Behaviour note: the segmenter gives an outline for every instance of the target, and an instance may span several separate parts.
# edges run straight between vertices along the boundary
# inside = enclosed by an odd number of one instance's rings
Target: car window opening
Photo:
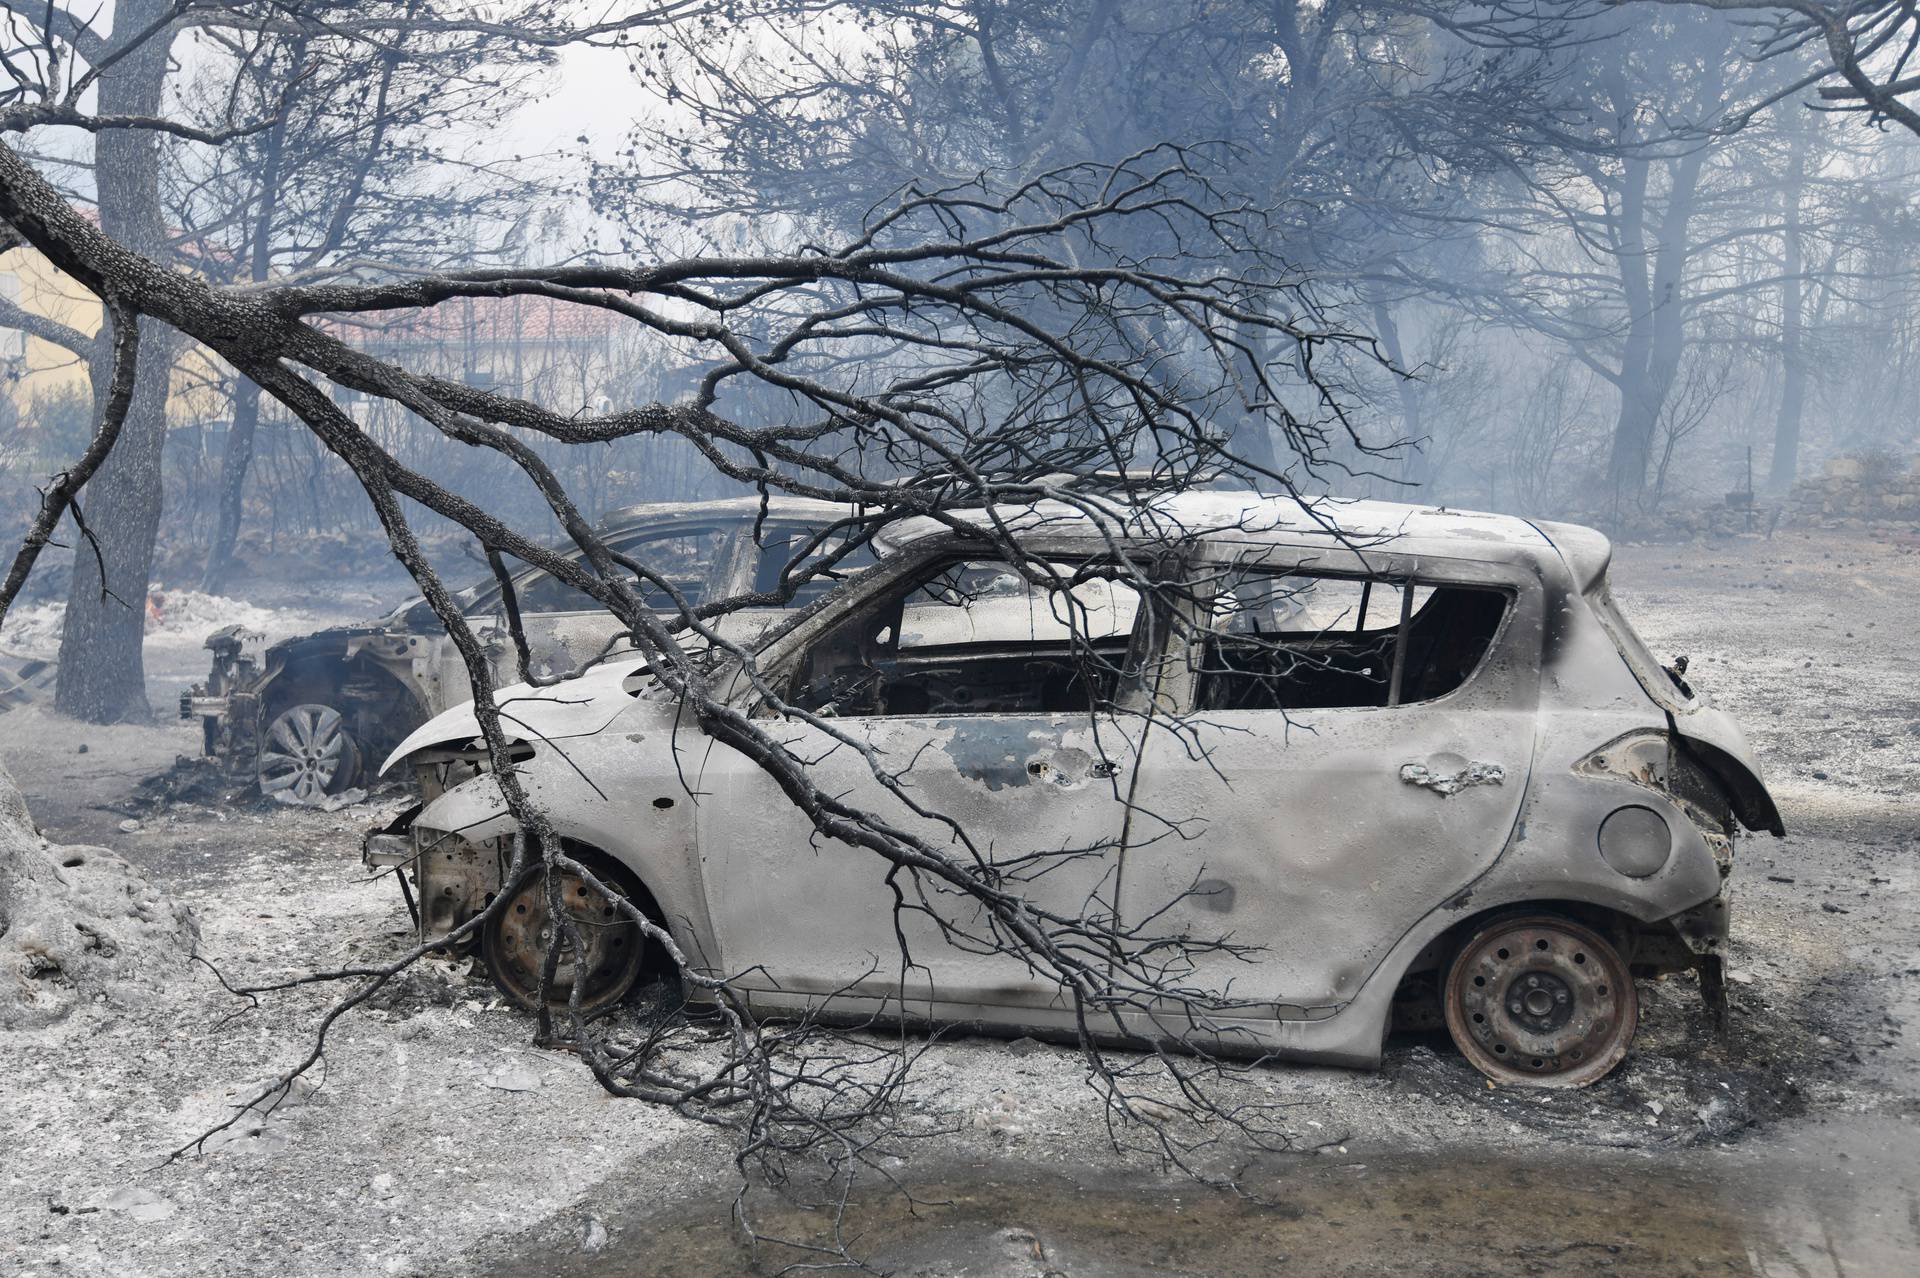
[[[800,663],[789,700],[803,710],[845,716],[902,716],[1084,713],[1112,702],[1121,685],[1139,609],[1139,593],[1092,566],[1049,564],[1060,584],[1036,585],[1005,563],[992,560],[949,561],[930,575],[892,591],[865,611],[832,629],[812,646]]]
[[[755,555],[754,592],[770,594],[781,589],[783,578],[798,582],[787,607],[797,609],[805,607],[876,561],[870,541],[848,547],[855,533],[851,530],[834,530],[822,536],[818,529],[797,525],[782,525],[762,529],[760,542],[749,552]]]
[[[1250,572],[1234,576],[1215,597],[1212,624],[1203,638],[1196,703],[1201,710],[1302,709],[1388,707],[1433,700],[1461,687],[1481,662],[1498,631],[1509,603],[1505,590],[1374,578],[1362,579]]]
[[[692,607],[705,601],[712,571],[725,545],[726,531],[717,527],[675,530],[610,542],[610,550],[639,562],[660,580],[634,583],[647,610],[678,613],[680,605],[660,582],[668,583]],[[605,606],[590,595],[543,571],[522,583],[518,601],[522,613],[537,614],[605,611]]]

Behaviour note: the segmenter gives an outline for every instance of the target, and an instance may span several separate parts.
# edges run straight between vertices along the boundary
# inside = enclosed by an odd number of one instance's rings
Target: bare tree
[[[263,37],[350,40],[387,58],[417,37],[478,58],[504,47],[550,50],[575,41],[622,42],[638,29],[703,11],[701,0],[667,0],[606,21],[577,22],[565,3],[537,0],[478,17],[469,6],[423,2],[365,5],[296,0],[207,3],[202,0],[126,0],[109,8],[0,0],[0,103],[34,106],[33,129],[73,129],[94,140],[91,160],[83,164],[103,228],[116,240],[160,261],[172,250],[162,197],[163,137],[217,145],[269,129],[279,110],[249,119],[232,116],[213,126],[160,116],[174,69],[174,42],[189,30],[248,41]],[[162,498],[161,460],[175,336],[160,329],[139,345],[140,370],[122,444],[103,465],[95,493],[96,519],[74,512],[87,552],[77,556],[68,594],[55,705],[61,712],[98,722],[148,718],[141,642]],[[111,337],[42,322],[11,305],[0,305],[0,321],[71,349],[87,363],[98,409],[103,411],[112,375]]]
[[[1473,252],[1482,213],[1468,198],[1477,180],[1529,165],[1576,126],[1564,86],[1586,33],[1546,11],[1523,21],[1494,21],[1485,8],[1449,3],[1377,4],[1364,0],[1143,4],[1097,0],[966,1],[841,7],[719,40],[682,30],[642,52],[640,82],[672,108],[634,130],[644,165],[597,160],[592,181],[603,206],[637,238],[691,221],[695,235],[725,230],[750,213],[757,234],[803,237],[842,231],[897,186],[1076,160],[1107,162],[1160,139],[1227,141],[1239,157],[1225,180],[1246,197],[1273,209],[1271,252],[1315,279],[1319,303],[1379,338],[1394,365],[1410,370],[1393,311],[1435,295],[1421,280],[1458,272],[1452,258]],[[1373,379],[1377,396],[1397,410],[1399,439],[1422,439],[1424,381]],[[1366,485],[1377,467],[1364,451],[1335,451],[1322,459]],[[1405,469],[1381,486],[1420,483],[1422,450],[1404,450]],[[1278,377],[1289,350],[1254,347],[1249,357]],[[1265,442],[1250,434],[1241,445],[1255,454]]]
[[[335,33],[318,20],[290,29],[198,29],[195,34],[216,52],[198,68],[187,98],[189,118],[210,130],[261,119],[271,122],[218,148],[173,138],[165,148],[164,193],[174,244],[214,281],[312,279],[375,258],[392,267],[492,261],[555,192],[534,173],[509,171],[450,149],[447,138],[502,129],[523,97],[539,51],[509,40],[483,41],[405,26],[373,44],[361,37]],[[260,388],[242,378],[228,390],[231,408],[201,589],[217,593],[230,570],[261,406]]]
[[[1655,3],[1689,5],[1742,15],[1753,32],[1750,49],[1755,61],[1779,61],[1794,67],[1795,81],[1777,96],[1790,96],[1813,86],[1824,109],[1864,115],[1870,124],[1889,122],[1920,135],[1920,67],[1914,59],[1920,48],[1920,12],[1907,0],[1847,0],[1838,4],[1817,0],[1651,0]]]
[[[1142,467],[1164,488],[1228,472],[1286,489],[1291,477],[1240,456],[1213,420],[1230,396],[1296,459],[1316,457],[1351,428],[1316,356],[1366,344],[1319,321],[1306,281],[1272,256],[1266,214],[1217,185],[1208,153],[1164,145],[1108,162],[1044,167],[1025,179],[909,188],[832,248],[538,268],[512,267],[219,284],[126,245],[76,211],[15,147],[0,148],[0,221],[103,301],[113,336],[108,393],[88,450],[54,480],[0,587],[2,617],[49,537],[127,441],[142,345],[169,332],[202,344],[303,424],[352,472],[465,663],[490,770],[517,824],[510,878],[539,877],[556,919],[562,880],[585,884],[668,952],[683,981],[717,1007],[718,1049],[677,1056],[685,1030],[662,1026],[635,1039],[588,1023],[575,982],[563,1014],[546,1005],[562,955],[587,953],[572,921],[556,929],[541,978],[541,1036],[571,1042],[610,1090],[676,1106],[740,1132],[742,1155],[777,1171],[802,1152],[847,1173],[873,1155],[866,1124],[894,1098],[912,1050],[835,1044],[821,1025],[762,1026],[729,980],[703,971],[675,948],[671,933],[569,851],[519,780],[485,652],[414,533],[420,509],[457,524],[480,542],[505,585],[512,560],[540,568],[609,609],[686,725],[748,760],[828,839],[868,854],[905,912],[933,919],[945,943],[1011,955],[1058,985],[1075,1014],[1091,1077],[1120,1117],[1142,1118],[1141,1091],[1158,1080],[1188,1115],[1283,1140],[1264,1111],[1222,1100],[1214,1085],[1233,1066],[1176,1052],[1182,1033],[1243,1006],[1229,991],[1191,979],[1197,958],[1246,952],[1225,938],[1143,931],[1094,899],[1063,907],[1029,891],[1043,867],[1102,850],[1035,848],[1011,871],[950,820],[945,842],[849,804],[777,725],[803,724],[859,757],[889,794],[904,796],[899,767],[763,679],[755,685],[776,718],[755,720],[721,694],[722,681],[760,678],[751,654],[724,639],[713,622],[732,609],[782,600],[837,557],[797,558],[772,592],[697,603],[675,596],[677,619],[662,620],[648,597],[673,590],[663,568],[609,547],[530,440],[588,447],[635,436],[681,439],[734,482],[845,503],[850,545],[909,515],[964,531],[1040,588],[1070,594],[1081,578],[1027,552],[995,512],[1044,499],[1111,522],[1116,498],[1086,478],[1111,471],[1123,497],[1139,498]],[[615,314],[636,328],[697,347],[707,370],[688,403],[540,404],[375,357],[347,342],[345,321],[502,296],[531,297]],[[329,392],[337,388],[409,409],[455,449],[488,450],[507,460],[565,530],[572,554],[554,549],[397,459]],[[347,983],[300,1063],[256,1099],[271,1101],[324,1052],[326,1029],[430,950],[462,941],[507,905],[504,893],[478,918],[389,962],[314,975]],[[1173,1029],[1145,1058],[1117,1057],[1101,1045],[1129,1011],[1150,1011]],[[785,415],[747,422],[717,412],[729,387],[749,382],[776,389],[791,406]],[[28,97],[0,113],[0,129],[17,134],[72,108]],[[1251,342],[1291,349],[1297,380],[1282,386],[1246,356]],[[1102,568],[1148,596],[1165,588],[1138,554]],[[526,679],[526,640],[510,605],[507,616]],[[1182,1150],[1157,1118],[1158,1148],[1177,1158]]]

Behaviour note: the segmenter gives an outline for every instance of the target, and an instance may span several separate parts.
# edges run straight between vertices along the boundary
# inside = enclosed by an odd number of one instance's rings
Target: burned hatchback
[[[1710,999],[1718,987],[1734,841],[1740,829],[1781,832],[1780,818],[1738,727],[1650,654],[1611,600],[1606,539],[1583,527],[1377,502],[1295,501],[1219,492],[1172,495],[1106,517],[1060,506],[1005,513],[1023,564],[945,520],[896,523],[880,563],[715,672],[731,706],[779,741],[822,791],[934,844],[963,845],[1052,918],[1099,912],[1128,943],[1179,954],[1178,986],[1211,1000],[1204,1019],[1145,1000],[1110,1014],[1123,1039],[1372,1068],[1397,1017],[1441,1020],[1471,1064],[1500,1081],[1569,1087],[1599,1079],[1626,1055],[1637,1025],[1636,979],[1695,968]],[[766,768],[682,720],[688,711],[631,658],[601,663],[559,690],[512,689],[518,770],[573,856],[669,932],[694,971],[727,979],[760,1012],[971,1024],[998,1032],[1072,1037],[1085,1027],[1057,979],[1004,950],[962,943],[970,920],[897,906],[887,862],[820,834]],[[388,761],[417,768],[430,796],[424,807],[367,840],[370,863],[400,868],[427,939],[488,913],[476,943],[499,987],[525,1007],[539,997],[550,898],[538,869],[505,882],[515,828],[491,776],[477,769],[471,708],[426,723]],[[574,881],[556,887],[587,941],[545,987],[591,1010],[619,1002],[656,961],[637,928]]]
[[[205,754],[225,759],[233,772],[255,779],[261,794],[307,806],[361,783],[389,750],[427,719],[472,697],[464,664],[430,606],[417,596],[379,618],[265,645],[259,633],[229,626],[206,639],[213,658],[209,679],[181,696],[180,718],[201,720]],[[778,497],[631,506],[604,517],[599,528],[612,550],[645,558],[690,603],[773,590],[796,556],[831,564],[824,572],[794,574],[803,579],[787,606],[800,608],[872,559],[864,544],[832,550],[818,535],[847,521],[848,509],[828,503]],[[544,571],[526,568],[511,579],[537,675],[553,675],[576,668],[620,647],[617,623],[596,601]],[[482,638],[500,681],[515,682],[516,657],[507,638],[502,586],[489,579],[454,596]],[[779,617],[783,610],[760,608],[731,612],[722,624],[733,637],[747,637]],[[671,596],[657,587],[648,600],[667,611]]]

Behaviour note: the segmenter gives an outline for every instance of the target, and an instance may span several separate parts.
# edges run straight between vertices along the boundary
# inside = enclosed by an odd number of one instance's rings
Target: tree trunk
[[[242,517],[245,487],[252,460],[262,394],[258,386],[236,373],[231,424],[223,452],[215,525],[200,589],[208,593],[220,593],[233,566],[233,554]],[[283,113],[272,125],[266,135],[256,208],[247,249],[247,274],[253,282],[262,283],[271,278],[275,232],[286,146],[287,119]],[[297,77],[305,66],[305,41],[296,41],[292,72]]]
[[[1629,330],[1622,363],[1621,403],[1609,460],[1610,479],[1617,502],[1642,499],[1660,418],[1673,385],[1686,344],[1685,270],[1691,253],[1690,230],[1705,151],[1696,150],[1668,163],[1669,185],[1652,252],[1651,280],[1647,279],[1645,234],[1636,226],[1622,261],[1629,312]],[[1628,161],[1643,166],[1637,195],[1640,215],[1644,217],[1645,161]]]
[[[1402,458],[1402,481],[1417,488],[1428,482],[1432,463],[1423,421],[1422,385],[1411,377],[1395,375],[1394,380],[1402,424],[1402,439],[1407,448]],[[1372,305],[1375,328],[1384,352],[1396,373],[1409,373],[1413,371],[1407,364],[1396,323],[1388,306],[1377,300]]]
[[[1797,129],[1789,153],[1783,193],[1784,208],[1781,301],[1782,315],[1781,338],[1782,389],[1776,419],[1767,488],[1776,494],[1790,491],[1796,478],[1806,389],[1806,372],[1804,351],[1805,287],[1801,204],[1808,144],[1803,129]]]
[[[232,404],[232,419],[222,455],[222,465],[217,496],[217,515],[200,589],[211,594],[220,594],[234,565],[233,554],[242,517],[244,493],[253,455],[256,430],[260,415],[261,391],[250,379],[236,375]]]
[[[1645,235],[1646,201],[1650,164],[1646,159],[1630,155],[1623,164],[1616,258],[1619,267],[1627,327],[1620,360],[1620,404],[1609,452],[1609,485],[1617,509],[1622,498],[1636,498],[1644,484],[1656,409],[1649,411],[1648,370],[1653,348],[1653,297]]]
[[[93,538],[78,541],[61,644],[55,701],[57,711],[93,722],[139,721],[152,716],[146,697],[142,649],[146,601],[162,504],[162,461],[173,342],[161,326],[143,321],[135,392],[119,443],[83,494],[81,507]],[[159,200],[158,136],[147,130],[117,129],[95,135],[95,168],[101,225],[106,234],[141,253],[158,256],[166,247]],[[102,72],[98,92],[100,113],[151,116],[159,113],[167,71],[169,40],[154,37]],[[124,39],[147,28],[169,8],[165,0],[123,0],[115,7],[115,30]],[[90,362],[97,412],[109,383],[109,356],[104,335],[100,350]]]

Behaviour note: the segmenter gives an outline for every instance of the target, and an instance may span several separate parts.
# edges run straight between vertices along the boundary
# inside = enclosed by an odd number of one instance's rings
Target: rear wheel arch
[[[1623,911],[1602,904],[1571,898],[1522,898],[1491,904],[1458,916],[1427,940],[1401,970],[1395,981],[1387,1033],[1399,1029],[1427,1030],[1441,1028],[1440,1001],[1444,980],[1456,957],[1473,937],[1500,919],[1553,914],[1591,929],[1610,941],[1631,966],[1637,936],[1648,924]]]
[[[258,685],[261,728],[291,706],[307,703],[326,704],[340,711],[349,721],[372,766],[430,716],[420,692],[380,662],[362,653],[347,658],[342,647],[332,645],[298,652]],[[390,697],[387,711],[370,723],[366,696],[348,694],[348,685],[357,680],[370,680]]]
[[[1487,907],[1454,921],[1424,948],[1408,974],[1420,970],[1420,962],[1435,951],[1439,968],[1444,970],[1470,938],[1501,918],[1546,915],[1560,916],[1587,927],[1609,940],[1631,962],[1634,939],[1645,926],[1642,921],[1623,911],[1597,903],[1575,899],[1538,898],[1520,900]]]

